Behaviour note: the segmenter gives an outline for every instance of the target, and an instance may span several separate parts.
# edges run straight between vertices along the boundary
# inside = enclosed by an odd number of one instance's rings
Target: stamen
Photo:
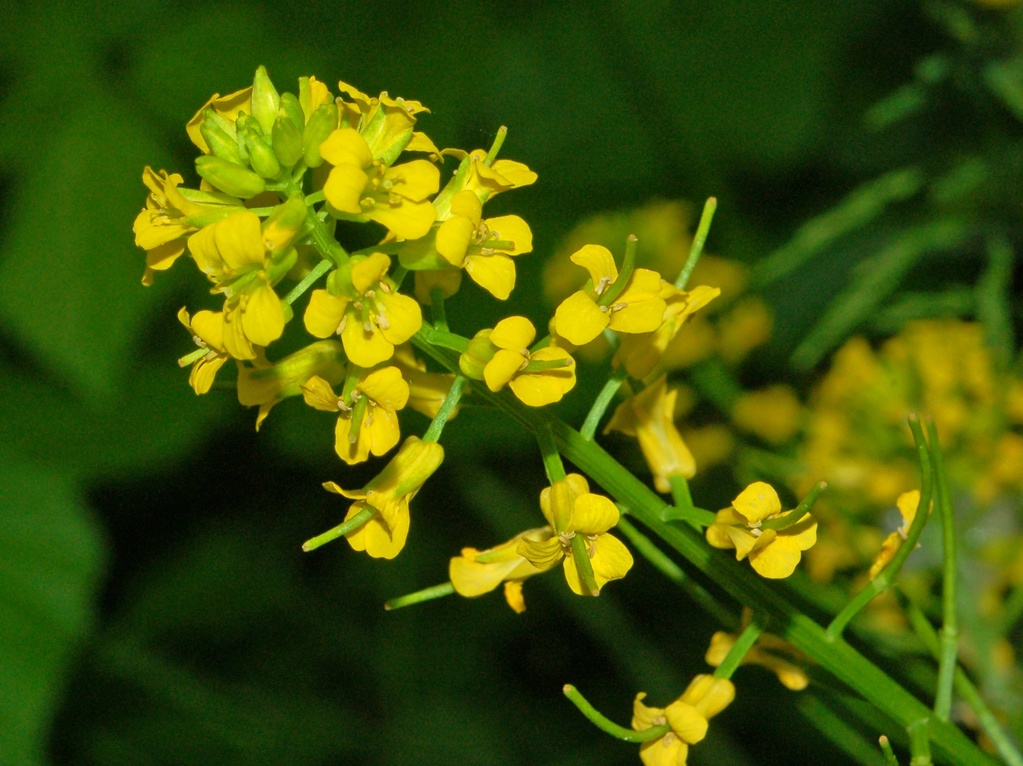
[[[612,281],[609,276],[603,276],[598,282],[594,289],[595,294],[599,296],[604,292]]]

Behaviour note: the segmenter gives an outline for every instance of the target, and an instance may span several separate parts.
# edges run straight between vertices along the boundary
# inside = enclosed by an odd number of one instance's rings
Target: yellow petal
[[[520,352],[511,350],[501,349],[496,352],[494,356],[484,367],[484,378],[489,389],[495,393],[508,384],[520,369],[526,364],[527,360]]]
[[[337,421],[335,428],[335,452],[348,466],[367,461],[370,451],[370,435],[367,428],[360,428],[358,437],[354,442],[351,438],[351,431],[352,421],[348,416],[340,416]]]
[[[391,265],[390,257],[383,253],[378,252],[357,260],[353,259],[350,274],[351,282],[356,292],[361,295],[376,287],[386,275]]]
[[[380,331],[390,344],[397,346],[403,344],[414,336],[422,326],[422,313],[421,308],[417,301],[409,296],[394,292],[390,293],[381,292],[377,297],[378,304],[383,309],[380,316],[386,319],[386,328],[381,321]]]
[[[439,190],[440,172],[434,164],[423,158],[389,168],[384,174],[385,182],[389,181],[393,184],[392,191],[408,200],[415,202],[421,202]]]
[[[521,580],[513,580],[504,582],[504,593],[505,599],[510,608],[519,615],[526,611],[526,607],[523,594],[523,584]]]
[[[358,388],[375,403],[386,410],[395,411],[402,409],[407,403],[409,396],[409,384],[405,381],[399,368],[393,366],[389,366],[370,373],[359,383]]]
[[[781,512],[781,505],[777,493],[770,485],[763,482],[754,482],[744,489],[732,502],[732,506],[750,523],[755,523]]]
[[[589,244],[584,246],[570,256],[570,260],[574,263],[585,268],[589,273],[594,292],[598,295],[603,293],[607,286],[617,280],[618,272],[614,259],[610,251],[604,246]]]
[[[693,706],[679,700],[666,707],[664,713],[668,722],[675,734],[688,744],[695,744],[701,741],[706,735],[709,724],[707,719]]]
[[[269,284],[263,282],[249,295],[243,311],[242,321],[245,334],[255,345],[266,346],[280,337],[283,333],[285,322],[284,310],[280,299]]]
[[[450,211],[452,215],[466,218],[474,228],[479,224],[482,218],[482,206],[477,195],[473,192],[468,190],[463,190],[455,195],[452,199],[450,207]]]
[[[346,353],[351,361],[360,367],[372,367],[391,358],[395,346],[387,341],[377,328],[371,325],[368,330],[354,315],[350,314],[341,334],[341,339]]]
[[[346,164],[361,168],[369,167],[373,161],[372,153],[368,144],[362,135],[352,128],[340,128],[332,132],[320,145],[320,155],[328,162],[335,166]]]
[[[207,393],[211,388],[218,370],[228,361],[228,357],[223,354],[208,355],[197,360],[193,366],[189,376],[189,384],[198,396]]]
[[[466,259],[465,270],[473,281],[500,300],[507,299],[515,287],[516,279],[516,272],[514,262],[509,256],[498,253],[490,255],[472,254]]]
[[[752,551],[749,555],[750,563],[756,572],[763,577],[770,579],[780,579],[790,576],[801,559],[801,549],[798,541],[794,538],[778,535],[765,547]]]
[[[392,449],[398,442],[400,438],[400,430],[398,418],[396,412],[377,407],[372,409],[371,414],[364,419],[360,433],[360,442],[365,438],[368,442],[370,451],[375,456],[382,456]]]
[[[338,332],[339,325],[345,314],[345,310],[349,302],[347,299],[332,295],[322,288],[313,291],[303,318],[305,327],[309,333],[318,338],[329,338]]]
[[[592,543],[595,551],[591,559],[591,563],[598,589],[602,588],[606,582],[624,577],[633,565],[634,561],[632,556],[627,547],[613,535],[604,534]]]
[[[514,246],[510,249],[502,249],[502,251],[510,255],[516,255],[532,252],[532,233],[527,223],[519,216],[510,215],[487,219],[486,223],[495,240],[513,242]]]
[[[406,541],[409,528],[409,514],[405,513],[397,518],[393,527],[388,527],[379,514],[376,515],[358,529],[348,534],[346,538],[353,549],[357,551],[365,551],[372,557],[377,558],[392,559],[401,551]],[[346,516],[346,520],[352,517],[361,509],[360,504],[356,502]]]
[[[338,404],[339,400],[330,384],[320,376],[313,376],[301,386],[304,401],[308,405],[319,410],[337,413],[339,409]]]
[[[246,211],[232,214],[212,226],[216,248],[222,261],[231,269],[238,270],[250,265],[262,265],[265,259],[260,219],[253,213]]]
[[[602,310],[586,293],[580,291],[571,295],[560,304],[556,310],[554,320],[554,331],[574,345],[581,346],[593,340],[608,326],[610,319],[607,312]]]
[[[366,217],[381,224],[391,231],[398,239],[414,240],[425,236],[430,230],[435,220],[436,213],[433,204],[428,201],[418,201],[404,200],[396,205],[383,204],[379,203],[365,211]]]
[[[619,522],[620,515],[616,505],[607,497],[592,493],[587,493],[577,497],[573,506],[569,531],[574,531],[585,534],[594,534],[603,533],[615,526]]]
[[[512,316],[502,320],[494,327],[489,337],[490,341],[500,349],[513,350],[520,350],[528,348],[535,338],[536,332],[532,323],[524,317],[518,316]]]
[[[443,222],[438,229],[436,237],[436,250],[445,260],[453,266],[461,268],[476,228],[471,221],[464,217],[454,217]],[[475,195],[469,193],[475,200]]]
[[[363,213],[361,202],[370,177],[358,166],[350,164],[341,164],[332,168],[323,187],[324,195],[331,206],[341,212],[357,215]]]
[[[190,328],[194,335],[204,342],[210,347],[220,351],[224,351],[224,312],[215,312],[203,310],[196,313],[191,319]]]

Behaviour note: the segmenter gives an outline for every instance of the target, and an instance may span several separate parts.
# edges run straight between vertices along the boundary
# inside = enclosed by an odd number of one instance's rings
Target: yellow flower
[[[327,490],[355,500],[345,517],[347,521],[368,507],[375,512],[368,521],[345,536],[353,550],[365,551],[373,558],[394,558],[404,546],[409,528],[409,503],[443,461],[444,451],[439,443],[421,441],[417,436],[410,436],[384,469],[362,489],[349,491],[342,489],[332,481],[323,484]]]
[[[759,665],[775,673],[780,683],[792,691],[800,691],[806,688],[809,682],[809,677],[803,668],[795,664],[792,660],[803,659],[802,655],[789,643],[773,635],[762,633],[755,644],[743,657],[740,664],[752,664]],[[713,667],[718,667],[725,659],[737,640],[735,635],[720,631],[714,634],[704,660]]]
[[[566,579],[571,589],[579,595],[593,595],[582,582],[571,544],[572,539],[578,535],[583,536],[598,592],[607,582],[624,577],[633,565],[633,557],[624,544],[606,532],[618,523],[619,511],[613,502],[606,497],[589,492],[588,483],[582,475],[573,473],[542,491],[540,499],[541,510],[556,534],[545,540],[522,538],[518,544],[516,551],[540,570],[547,571],[562,562]]]
[[[333,132],[320,146],[321,156],[333,165],[323,188],[327,201],[337,211],[351,216],[356,220],[373,220],[385,226],[399,239],[418,239],[428,233],[435,219],[434,207],[427,198],[439,190],[439,170],[427,160],[415,160],[401,165],[390,167],[375,159],[370,146],[360,133],[350,128],[341,128]]]
[[[869,579],[873,580],[893,558],[907,537],[908,531],[917,513],[920,499],[920,490],[913,490],[899,495],[896,503],[903,520],[902,525],[895,531],[889,534],[883,542],[880,550],[868,573]]]
[[[485,163],[487,152],[480,148],[469,153],[469,165],[464,188],[475,193],[481,201],[505,191],[533,184],[539,176],[524,164],[513,160],[498,159],[490,164]]]
[[[642,453],[654,476],[656,490],[663,493],[671,492],[670,478],[675,475],[689,479],[696,473],[696,462],[674,423],[675,404],[679,389],[667,389],[667,375],[662,375],[657,381],[618,406],[604,433],[614,430],[638,438]]]
[[[286,273],[296,256],[293,248],[267,249],[259,218],[255,213],[244,211],[234,213],[194,234],[189,238],[188,245],[198,266],[215,284],[214,292],[222,292],[226,297],[224,312],[224,344],[231,356],[237,359],[255,359],[256,355],[253,346],[267,346],[282,335],[285,323],[285,309],[272,284]]]
[[[729,680],[715,678],[710,675],[697,675],[681,697],[663,709],[648,707],[641,701],[647,696],[641,692],[635,698],[632,728],[637,731],[644,731],[653,727],[668,724],[672,729],[662,737],[642,744],[640,750],[640,756],[645,766],[685,766],[690,745],[700,742],[706,735],[709,719],[720,713],[735,699],[735,687]]]
[[[530,406],[539,407],[559,401],[575,384],[575,362],[565,349],[550,346],[530,352],[528,348],[535,338],[536,332],[531,322],[524,317],[514,316],[502,320],[491,330],[480,331],[470,343],[470,349],[460,357],[460,366],[469,377],[483,378],[491,391],[496,392],[508,385],[519,400]],[[477,370],[481,360],[484,364],[481,376]],[[471,358],[477,352],[483,355],[481,359]]]
[[[224,320],[222,312],[200,311],[190,318],[186,308],[182,307],[177,316],[179,320],[192,335],[194,341],[199,348],[207,351],[194,361],[189,377],[189,383],[197,395],[205,394],[210,390],[217,372],[230,357],[224,346]]]
[[[543,571],[524,558],[518,550],[519,540],[542,542],[551,538],[552,532],[549,526],[525,531],[510,540],[490,549],[481,551],[471,548],[463,548],[460,556],[451,558],[449,566],[449,578],[456,592],[465,597],[475,597],[490,592],[503,582],[506,601],[517,614],[525,611],[525,603],[522,597],[521,585],[524,580]]]
[[[409,397],[409,386],[397,367],[391,366],[372,371],[361,370],[345,384],[345,393],[338,397],[329,383],[319,376],[310,377],[301,387],[305,402],[316,409],[339,413],[335,431],[335,450],[340,458],[350,465],[367,460],[370,454],[381,456],[394,447],[401,438],[397,412],[405,406]]]
[[[606,328],[625,333],[641,333],[653,331],[661,324],[666,305],[660,296],[662,281],[659,273],[645,269],[634,269],[626,286],[617,296],[611,305],[606,306],[599,303],[600,298],[618,278],[618,270],[609,249],[598,245],[586,245],[571,256],[571,260],[589,271],[592,285],[590,289],[577,291],[562,302],[556,310],[553,327],[557,334],[579,347],[593,340]]]
[[[217,115],[228,123],[233,125],[241,113],[252,114],[251,100],[253,87],[250,86],[225,96],[214,94],[196,113],[189,121],[186,126],[186,132],[194,144],[205,154],[210,154],[210,147],[201,133],[200,127],[203,121],[203,114],[206,109],[212,109]]]
[[[385,91],[377,97],[371,97],[341,80],[339,90],[351,97],[354,103],[343,102],[342,122],[344,126],[356,127],[367,143],[375,159],[385,158],[385,164],[390,164],[410,142],[416,120],[416,114],[430,111],[418,101],[390,97]]]
[[[482,220],[482,203],[473,191],[461,191],[453,197],[450,210],[451,216],[440,225],[436,237],[436,250],[452,267],[463,268],[475,282],[498,298],[504,300],[509,296],[515,284],[515,265],[511,257],[532,251],[532,233],[523,218],[512,215]]]
[[[667,350],[688,320],[699,310],[720,294],[720,289],[703,286],[698,286],[689,291],[680,290],[663,281],[660,295],[666,306],[660,325],[651,332],[622,335],[615,357],[615,363],[624,365],[630,376],[642,380],[655,371],[662,362]]]
[[[734,424],[774,444],[780,444],[792,438],[799,431],[803,414],[802,406],[796,394],[791,387],[784,385],[774,385],[762,390],[745,392],[735,403],[731,415]]]
[[[390,258],[380,252],[364,257],[355,257],[329,276],[327,290],[320,289],[313,291],[304,316],[305,327],[315,337],[324,338],[339,335],[350,360],[360,367],[372,367],[393,357],[395,346],[407,342],[422,326],[422,314],[418,303],[410,297],[398,293],[386,275],[390,265]]]
[[[143,172],[143,182],[150,191],[146,201],[146,207],[136,218],[133,227],[136,245],[147,251],[146,269],[142,281],[147,286],[153,283],[154,272],[168,269],[185,252],[187,235],[226,216],[235,208],[242,209],[242,201],[218,192],[179,188],[183,176],[162,171],[155,173],[148,165]]]
[[[238,381],[237,385],[239,403],[245,406],[259,406],[256,424],[257,432],[269,412],[279,401],[302,393],[301,385],[314,376],[322,376],[333,381],[343,380],[345,368],[341,344],[333,340],[315,342],[271,364],[264,358],[257,357],[253,366],[239,365]]]
[[[779,530],[763,526],[764,522],[787,517],[792,511],[782,514],[780,501],[774,489],[764,482],[753,482],[732,501],[732,507],[719,511],[715,521],[706,531],[706,538],[711,545],[718,548],[735,548],[737,561],[748,557],[755,571],[765,578],[778,579],[790,576],[801,559],[801,552],[813,546],[816,541],[817,521],[808,513],[800,521]]]

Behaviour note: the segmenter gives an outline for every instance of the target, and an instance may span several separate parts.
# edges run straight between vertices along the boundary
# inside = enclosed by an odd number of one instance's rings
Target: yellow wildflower
[[[387,227],[395,237],[402,239],[417,239],[428,233],[435,219],[434,207],[427,198],[438,191],[440,174],[437,168],[427,160],[417,160],[391,167],[375,159],[370,146],[360,133],[350,127],[333,131],[320,146],[320,155],[333,165],[323,188],[327,200],[333,209],[357,220],[373,220]]]
[[[488,153],[480,148],[469,153],[469,167],[463,189],[474,192],[481,201],[485,202],[488,198],[505,191],[533,184],[539,176],[524,164],[513,160],[498,159],[489,164],[485,161]]]
[[[146,268],[142,281],[147,287],[153,283],[154,272],[168,269],[185,252],[187,235],[226,216],[235,208],[242,209],[241,200],[218,192],[196,190],[179,187],[184,178],[178,174],[169,174],[165,171],[155,173],[148,165],[143,172],[143,182],[150,192],[146,200],[146,208],[136,217],[133,227],[136,245],[147,251]]]
[[[234,213],[194,234],[189,238],[188,245],[198,266],[216,286],[213,291],[225,294],[224,323],[224,344],[231,356],[237,359],[255,359],[256,355],[253,346],[265,346],[281,336],[285,323],[285,311],[282,302],[273,289],[273,282],[283,276],[296,256],[292,248],[267,250],[259,218],[255,213],[244,211]]]
[[[190,318],[186,308],[182,307],[177,316],[182,325],[191,333],[194,341],[199,348],[206,349],[206,353],[194,361],[189,377],[189,383],[197,395],[205,394],[210,390],[217,372],[230,357],[224,346],[224,337],[223,314],[206,310],[200,311]]]
[[[763,522],[787,517],[792,511],[783,514],[777,492],[765,482],[753,482],[732,501],[732,506],[717,513],[716,521],[706,530],[706,538],[711,545],[718,548],[735,548],[737,561],[748,558],[755,571],[765,578],[776,579],[788,577],[799,563],[802,551],[809,549],[816,541],[817,521],[808,513],[797,522],[781,529],[764,528]]]
[[[740,664],[752,664],[759,665],[775,673],[780,683],[791,691],[800,691],[806,688],[809,682],[809,678],[805,670],[793,661],[803,659],[802,655],[792,645],[776,636],[764,633],[758,637],[757,642],[743,657]],[[713,667],[718,667],[725,659],[737,640],[737,636],[719,630],[712,637],[710,645],[705,655],[705,661]]]
[[[918,510],[920,499],[920,490],[913,490],[900,495],[895,503],[902,517],[903,523],[897,530],[889,534],[883,542],[880,550],[868,573],[869,579],[873,580],[889,563],[901,547],[907,536],[909,528],[913,521]]]
[[[571,256],[571,261],[583,267],[590,273],[592,287],[574,293],[562,302],[556,310],[553,327],[557,334],[579,347],[593,340],[606,328],[626,333],[650,332],[660,326],[666,305],[660,296],[662,281],[659,273],[645,269],[634,269],[626,286],[616,297],[613,304],[606,306],[599,303],[601,297],[618,278],[618,270],[611,253],[607,248],[597,245],[586,245]]]
[[[633,557],[624,544],[606,532],[618,523],[619,511],[611,500],[601,495],[590,493],[586,479],[579,474],[572,473],[541,492],[540,503],[542,511],[556,535],[544,540],[522,538],[519,542],[516,551],[543,572],[562,562],[566,579],[571,589],[579,595],[592,595],[582,582],[571,544],[572,539],[577,535],[583,535],[598,592],[607,582],[624,577],[633,564]]]
[[[644,457],[654,476],[656,490],[663,493],[671,492],[670,478],[675,475],[689,479],[696,473],[696,462],[674,423],[675,404],[679,389],[667,389],[667,375],[662,375],[657,381],[619,405],[604,432],[615,430],[638,439]]]
[[[409,503],[443,461],[444,451],[441,445],[435,442],[425,442],[415,436],[410,436],[380,474],[359,490],[342,490],[334,481],[323,484],[328,491],[355,500],[345,517],[347,521],[368,507],[375,512],[368,521],[345,536],[353,550],[365,551],[373,558],[394,558],[404,546],[409,528]]]
[[[341,80],[339,90],[349,96],[353,103],[342,102],[342,127],[356,127],[367,143],[375,159],[385,158],[385,164],[390,164],[411,141],[417,114],[430,111],[419,102],[401,98],[392,98],[384,91],[377,97],[371,97]]]
[[[540,542],[550,539],[553,534],[549,526],[525,531],[506,542],[487,550],[481,551],[468,547],[462,549],[460,556],[451,558],[449,566],[449,578],[456,592],[465,597],[475,597],[490,592],[503,582],[506,600],[515,613],[522,613],[526,609],[521,588],[522,582],[529,577],[543,572],[518,552],[518,545],[521,540]]]
[[[372,367],[391,358],[395,347],[409,340],[422,326],[422,314],[419,305],[413,298],[398,293],[386,275],[390,265],[390,258],[380,252],[364,257],[355,257],[329,276],[327,288],[313,291],[304,316],[305,327],[314,337],[324,338],[339,335],[350,360],[360,367]]]
[[[511,215],[482,220],[482,203],[473,191],[461,191],[453,197],[450,210],[451,216],[440,225],[436,237],[436,250],[451,266],[465,270],[474,281],[496,297],[503,300],[509,296],[515,284],[515,265],[511,257],[532,251],[532,233],[523,218]]]
[[[514,316],[502,320],[491,330],[480,331],[470,343],[469,350],[460,357],[460,366],[469,377],[484,380],[491,391],[497,392],[507,385],[522,402],[530,406],[539,407],[559,401],[575,384],[575,362],[565,349],[550,346],[531,352],[528,348],[535,338],[536,332],[531,322],[524,317]],[[477,369],[483,363],[482,372]]]
[[[803,414],[802,407],[798,397],[791,387],[784,385],[774,385],[762,390],[745,392],[736,402],[731,413],[732,420],[737,426],[754,434],[773,444],[779,444],[787,441],[795,435],[800,428]]]
[[[394,447],[401,438],[397,412],[405,406],[409,397],[409,386],[397,367],[390,366],[372,371],[360,370],[346,383],[344,394],[337,397],[330,383],[318,376],[310,377],[301,387],[305,403],[317,409],[339,414],[335,430],[335,450],[340,458],[350,465],[367,460],[370,454],[381,456]]]
[[[258,357],[251,366],[239,365],[237,388],[239,403],[245,406],[259,406],[256,423],[257,432],[275,404],[286,398],[299,395],[302,391],[301,386],[313,376],[321,376],[332,381],[342,381],[345,372],[344,357],[341,344],[334,340],[326,340],[313,343],[273,363]]]
[[[653,727],[668,724],[672,729],[662,737],[642,744],[640,750],[640,757],[645,766],[685,766],[689,747],[703,740],[707,732],[709,719],[720,713],[735,699],[735,689],[731,681],[703,674],[695,677],[681,697],[663,709],[648,707],[641,701],[647,696],[641,692],[635,697],[632,728],[637,731],[644,731]]]

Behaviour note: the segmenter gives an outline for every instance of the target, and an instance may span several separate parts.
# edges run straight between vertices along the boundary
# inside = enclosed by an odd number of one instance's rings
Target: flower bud
[[[266,185],[264,179],[249,169],[240,166],[218,157],[204,155],[196,158],[196,170],[201,177],[218,189],[229,195],[242,199],[251,198],[264,191]]]
[[[266,179],[273,179],[280,175],[281,165],[274,151],[248,124],[242,132],[243,141],[249,155],[249,164],[256,173]]]
[[[305,115],[301,104],[298,98],[289,91],[281,95],[280,106],[278,116],[286,116],[294,125],[300,133],[304,129],[305,123]]]
[[[286,168],[291,168],[301,160],[304,154],[302,133],[289,116],[281,116],[275,121],[272,132],[272,145],[274,153],[282,166]]]
[[[264,134],[269,135],[272,129],[273,124],[277,117],[280,104],[280,97],[269,76],[264,66],[260,65],[255,74],[251,99],[252,114],[258,121]]]
[[[222,127],[223,119],[217,119],[216,113],[211,109],[206,109],[203,114],[203,118],[200,124],[200,132],[209,147],[211,154],[238,165],[245,165],[245,160],[240,156],[237,138]]]
[[[459,366],[462,372],[468,377],[475,380],[484,380],[484,368],[493,358],[498,348],[489,340],[491,330],[487,329],[479,332],[470,340],[466,351],[462,353],[459,359]]]
[[[300,232],[307,217],[308,209],[305,203],[301,197],[295,196],[278,206],[262,225],[263,246],[270,254],[278,254],[294,242]]]
[[[323,162],[320,152],[320,146],[338,125],[338,112],[336,104],[329,102],[318,107],[309,118],[304,129],[303,138],[305,164],[310,168],[319,167]]]

